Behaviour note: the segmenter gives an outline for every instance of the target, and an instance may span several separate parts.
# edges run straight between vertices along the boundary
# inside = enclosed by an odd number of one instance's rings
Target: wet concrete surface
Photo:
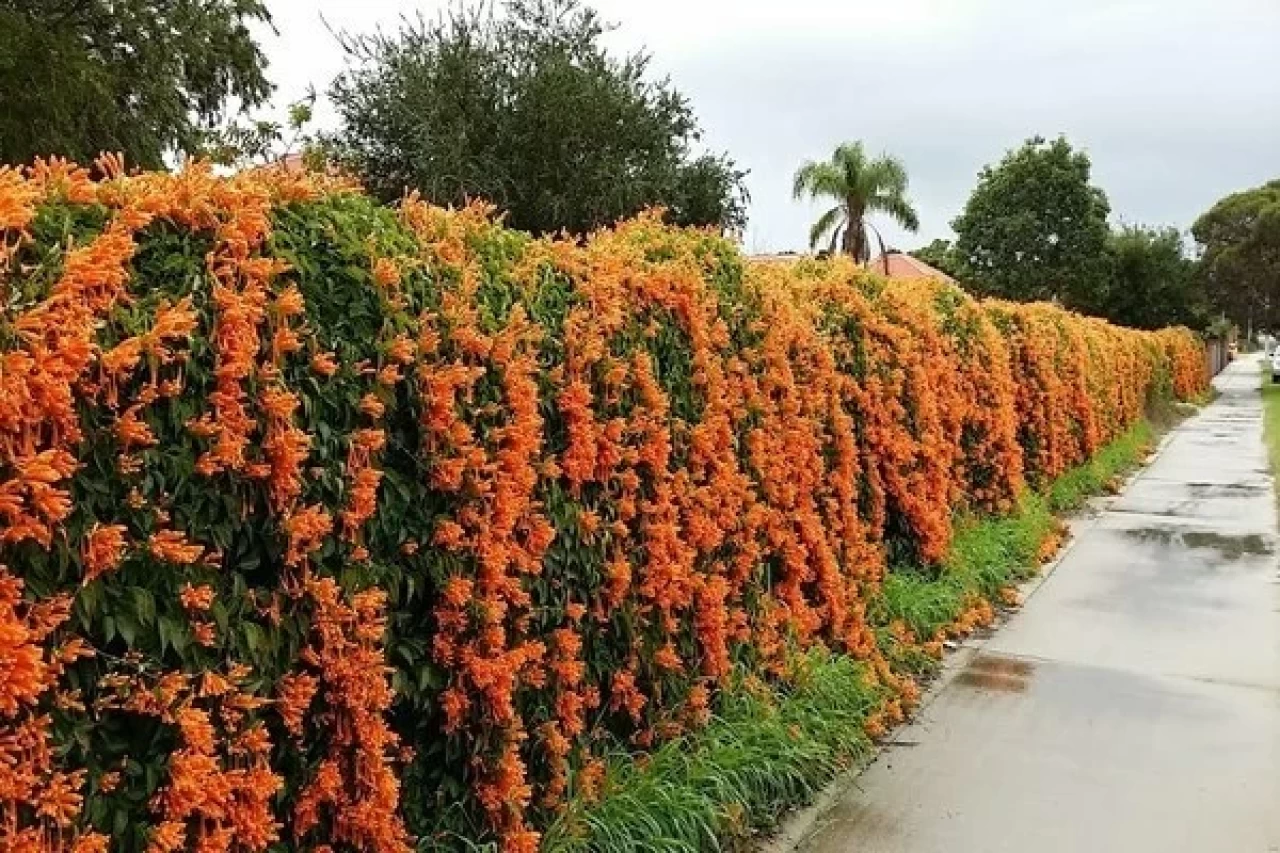
[[[1250,359],[1234,364],[1216,381],[1221,397],[1171,435],[1153,464],[1082,526],[1061,561],[1010,622],[994,634],[894,741],[904,748],[889,747],[821,819],[801,848],[806,853],[988,853],[1003,851],[1274,853],[1280,850],[1280,581],[1275,498],[1263,444],[1257,365]]]

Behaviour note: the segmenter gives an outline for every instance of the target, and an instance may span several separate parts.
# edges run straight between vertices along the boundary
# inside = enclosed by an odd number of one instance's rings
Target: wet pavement
[[[1172,433],[1151,466],[1092,518],[1077,525],[1077,536],[1053,571],[1005,626],[968,657],[919,715],[817,822],[803,853],[1171,852],[1275,853],[1280,850],[1280,585],[1275,496],[1264,450],[1258,367],[1250,358],[1233,365],[1215,381],[1222,396]]]

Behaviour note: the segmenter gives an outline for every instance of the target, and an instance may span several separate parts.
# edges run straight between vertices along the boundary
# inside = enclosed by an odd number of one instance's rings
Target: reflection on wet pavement
[[[1166,527],[1143,527],[1124,530],[1125,535],[1142,542],[1176,548],[1181,547],[1193,549],[1213,549],[1219,552],[1219,556],[1225,559],[1232,560],[1247,556],[1256,556],[1273,554],[1273,547],[1259,534],[1230,535],[1212,531],[1188,530]]]
[[[1023,692],[1028,688],[1034,665],[1031,661],[998,655],[981,653],[955,678],[954,683],[958,686],[978,689],[1018,693]]]

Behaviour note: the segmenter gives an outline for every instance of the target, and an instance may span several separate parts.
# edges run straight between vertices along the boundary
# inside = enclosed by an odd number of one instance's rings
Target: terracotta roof
[[[290,152],[254,168],[271,169],[281,169],[287,172],[304,172],[309,170],[307,159],[303,153],[295,152]],[[323,166],[323,172],[330,177],[342,175],[342,171],[335,163],[326,160]]]
[[[889,278],[908,279],[934,278],[953,283],[954,279],[941,271],[908,254],[900,252],[889,252],[867,262],[866,269]]]

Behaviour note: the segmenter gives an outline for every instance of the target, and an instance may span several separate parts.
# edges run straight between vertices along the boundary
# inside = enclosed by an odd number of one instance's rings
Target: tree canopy
[[[1273,180],[1259,187],[1229,195],[1219,201],[1193,224],[1192,233],[1202,250],[1201,272],[1208,296],[1214,306],[1240,324],[1254,327],[1280,328],[1280,180]]]
[[[17,163],[55,154],[87,162],[103,151],[121,151],[134,164],[157,168],[169,152],[199,150],[206,130],[222,121],[230,105],[253,107],[262,104],[273,89],[264,74],[266,62],[248,26],[253,22],[270,22],[268,11],[260,0],[5,0],[0,5],[0,162]]]
[[[436,203],[457,204],[479,196],[506,210],[511,226],[535,232],[584,232],[652,206],[665,206],[676,224],[708,224],[736,230],[745,224],[744,174],[724,155],[693,153],[701,132],[688,102],[667,80],[650,78],[648,54],[612,57],[601,43],[609,28],[589,9],[572,0],[510,0],[497,12],[487,4],[455,9],[436,18],[407,21],[397,34],[345,38],[350,64],[329,93],[343,125],[327,142],[337,159],[360,174],[373,193],[390,200],[414,188]]]
[[[919,226],[918,215],[906,196],[908,177],[904,166],[899,159],[886,154],[873,159],[867,156],[862,143],[858,141],[839,145],[827,161],[807,161],[796,171],[792,195],[798,200],[803,198],[835,200],[836,204],[817,219],[810,231],[810,247],[814,248],[829,236],[831,253],[839,246],[842,252],[860,261],[867,260],[870,254],[866,216],[869,212],[886,214],[908,230],[915,231]]]
[[[1196,262],[1191,258],[1181,233],[1176,228],[1124,225],[1108,233],[1100,266],[1095,258],[1084,259],[1089,267],[1102,270],[1102,277],[1090,288],[1088,310],[1115,323],[1136,328],[1157,329],[1174,325],[1201,327],[1207,320],[1208,304]],[[927,245],[911,252],[913,256],[963,282],[966,273],[953,243],[945,239],[936,239]]]
[[[1175,325],[1202,327],[1206,321],[1207,307],[1203,288],[1196,272],[1196,264],[1188,255],[1181,233],[1173,227],[1154,228],[1127,224],[1111,233],[1107,243],[1107,259],[1109,274],[1105,291],[1100,296],[1095,311],[1115,323],[1137,328],[1157,329]]]
[[[961,215],[953,223],[962,279],[980,293],[1018,300],[1058,300],[1071,307],[1089,311],[1094,308],[1106,279],[1105,250],[1109,232],[1107,219],[1110,209],[1105,192],[1090,183],[1091,163],[1086,153],[1074,149],[1063,137],[1050,141],[1037,136],[1006,155],[998,165],[983,167],[977,186]]]

